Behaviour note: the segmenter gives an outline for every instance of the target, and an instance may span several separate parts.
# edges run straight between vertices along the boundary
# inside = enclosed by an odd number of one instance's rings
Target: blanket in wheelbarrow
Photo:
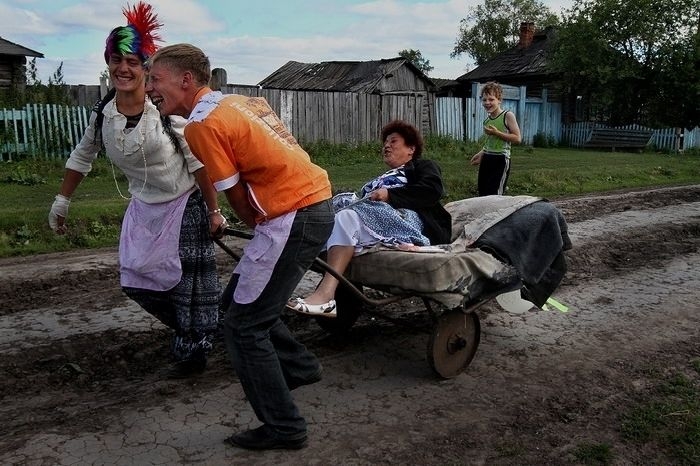
[[[565,220],[560,211],[546,200],[530,196],[485,196],[456,201],[445,205],[453,220],[452,240],[450,244],[432,246],[409,251],[377,246],[365,250],[352,261],[345,276],[352,281],[398,294],[412,294],[431,298],[450,308],[478,300],[482,297],[520,289],[522,297],[541,307],[560,283],[566,271],[566,264],[563,252],[571,247]]]

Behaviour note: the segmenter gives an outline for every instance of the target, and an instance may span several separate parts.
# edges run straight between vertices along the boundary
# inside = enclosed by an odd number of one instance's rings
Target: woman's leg
[[[334,299],[339,280],[329,273],[325,273],[316,290],[310,295],[303,300],[308,304],[315,305],[324,304]],[[344,273],[354,254],[354,246],[347,246],[337,245],[332,247],[328,250],[327,257],[327,262],[330,267],[340,274]]]
[[[362,224],[358,214],[350,209],[344,209],[337,212],[334,217],[334,224],[332,232],[327,242],[327,256],[326,261],[330,267],[340,274],[344,273],[354,254],[355,246],[359,241]],[[331,274],[325,273],[316,290],[310,295],[304,299],[305,304],[318,305],[327,303],[334,298],[339,281]]]

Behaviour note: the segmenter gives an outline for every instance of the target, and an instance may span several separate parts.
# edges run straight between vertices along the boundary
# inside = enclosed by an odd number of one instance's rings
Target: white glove
[[[65,219],[67,215],[69,204],[70,206],[70,199],[60,194],[56,195],[56,196],[51,208],[48,219],[49,225],[53,231],[62,233],[65,229],[64,225],[59,226],[58,221],[59,215]]]

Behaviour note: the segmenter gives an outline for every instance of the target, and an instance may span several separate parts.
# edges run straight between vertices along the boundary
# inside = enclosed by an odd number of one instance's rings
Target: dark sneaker
[[[294,437],[280,437],[271,433],[267,427],[264,425],[257,428],[235,434],[227,438],[224,442],[230,445],[246,449],[253,450],[287,449],[294,450],[300,449],[305,447],[307,443],[307,438],[306,434]]]

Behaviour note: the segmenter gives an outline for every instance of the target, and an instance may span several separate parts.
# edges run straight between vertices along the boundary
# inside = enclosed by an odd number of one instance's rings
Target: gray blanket
[[[519,209],[484,232],[473,245],[478,248],[491,253],[503,261],[513,266],[517,269],[523,283],[521,296],[541,308],[558,286],[566,273],[566,263],[563,252],[572,247],[564,217],[558,209],[546,201],[538,201]]]

